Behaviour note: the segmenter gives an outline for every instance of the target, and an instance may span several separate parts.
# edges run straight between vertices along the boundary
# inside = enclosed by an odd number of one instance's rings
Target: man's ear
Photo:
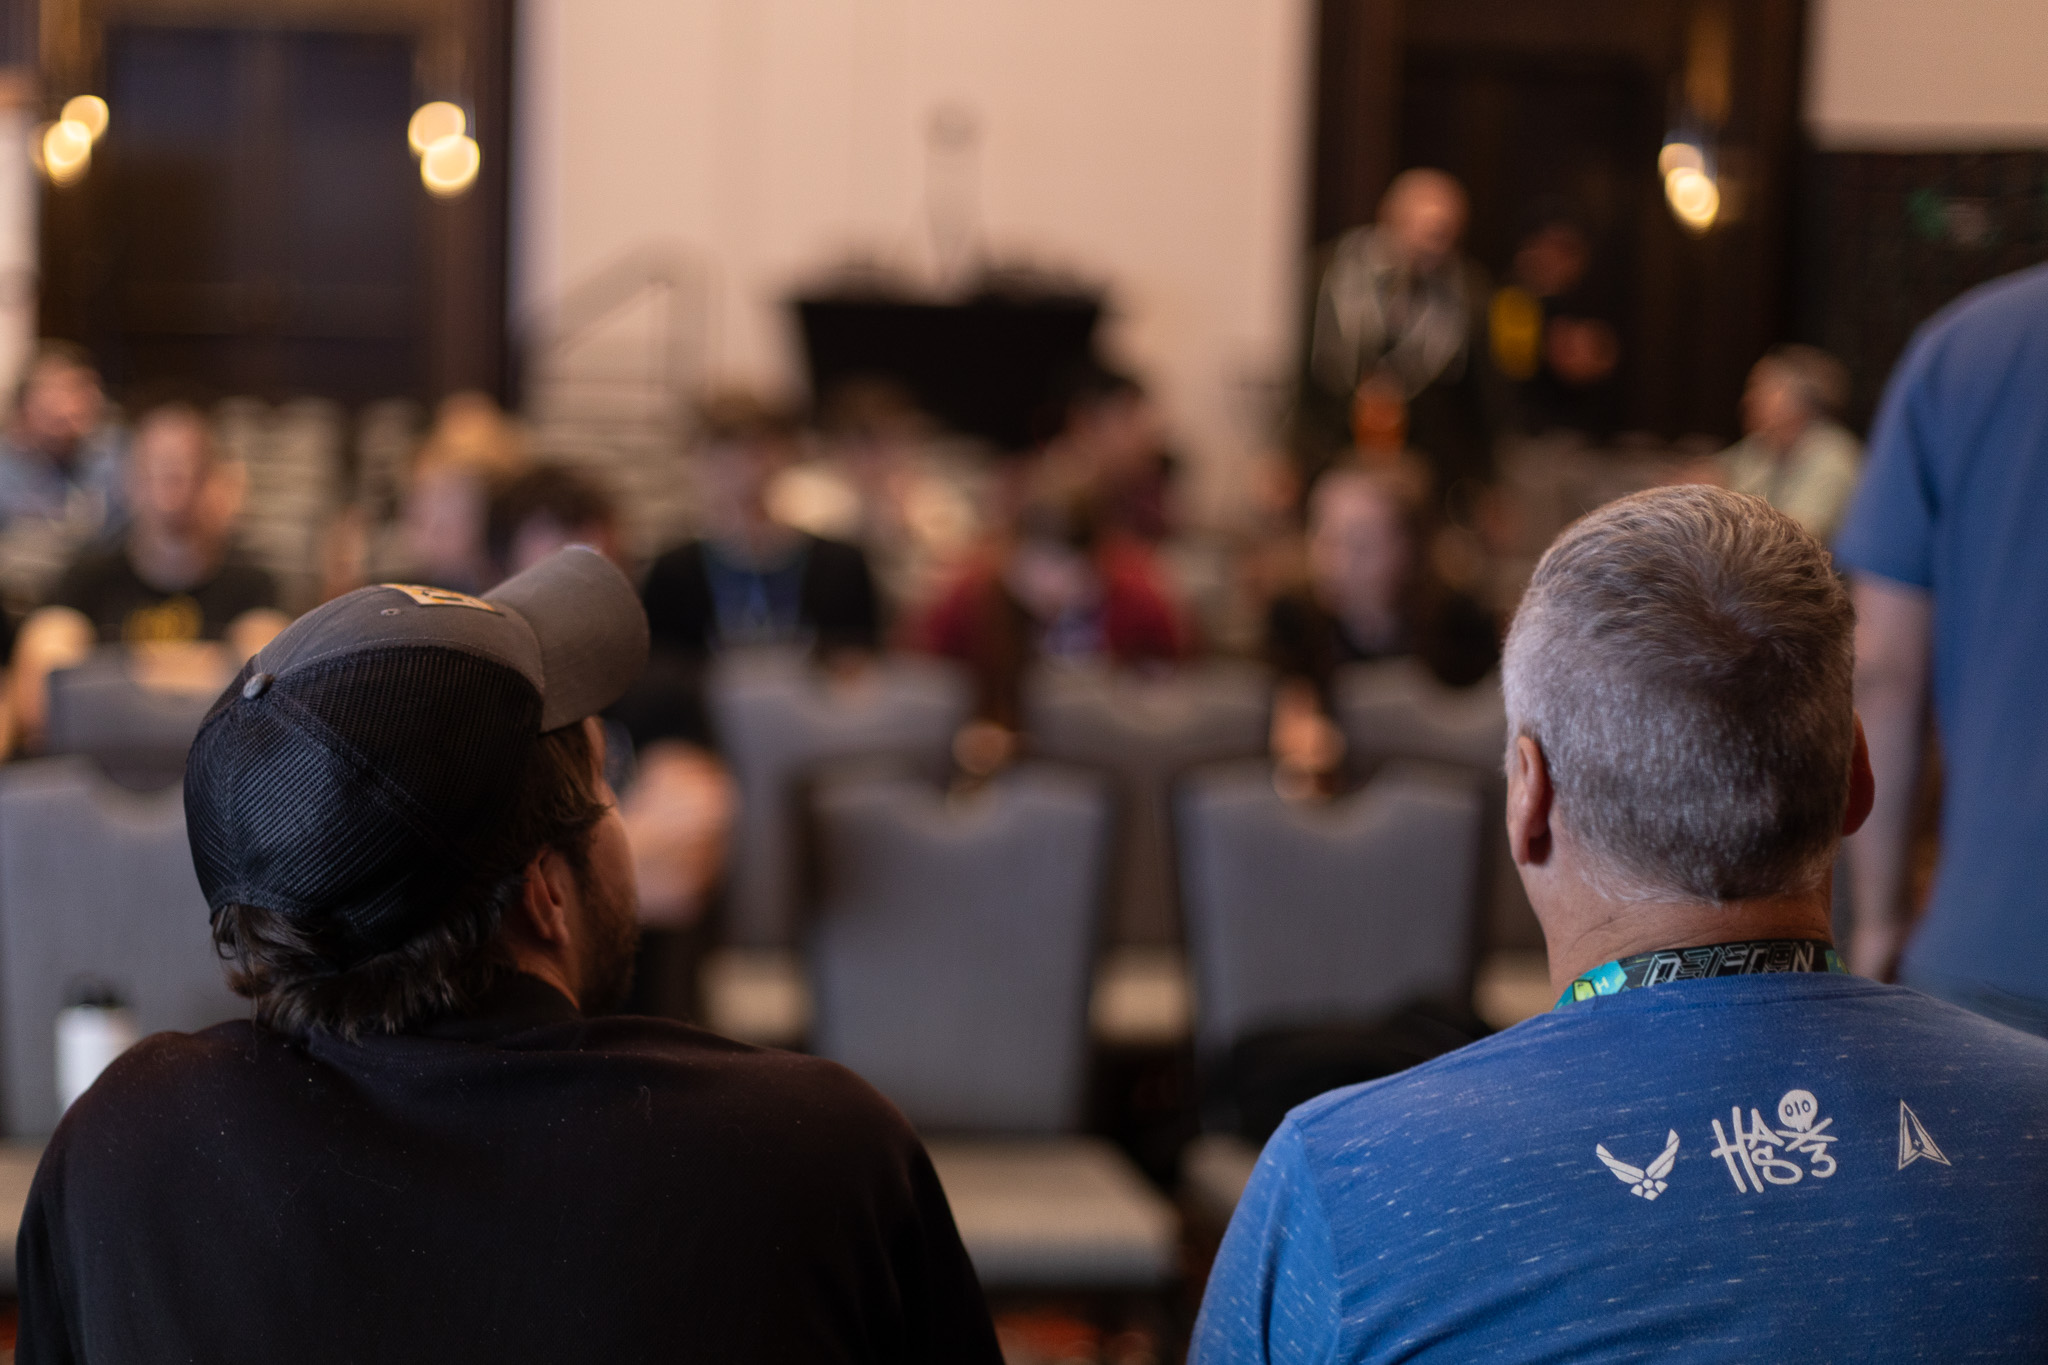
[[[1875,797],[1875,781],[1864,731],[1860,716],[1855,720],[1855,733],[1851,765],[1849,794],[1842,833],[1845,837],[1853,835],[1859,830],[1873,809]]]
[[[521,896],[515,909],[528,933],[541,942],[565,951],[572,943],[572,909],[575,893],[574,878],[566,859],[554,848],[545,848],[526,866]]]
[[[1507,760],[1506,824],[1512,858],[1517,865],[1530,866],[1544,864],[1548,859],[1554,845],[1550,822],[1554,795],[1545,758],[1538,743],[1525,734],[1517,738]]]

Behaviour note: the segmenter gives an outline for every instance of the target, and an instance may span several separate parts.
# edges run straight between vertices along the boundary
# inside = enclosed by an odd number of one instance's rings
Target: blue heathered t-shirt
[[[1902,973],[1930,981],[1986,983],[2006,992],[2048,1003],[2048,266],[1991,283],[1963,297],[1922,327],[1891,379],[1873,434],[1863,483],[1835,548],[1839,561],[1849,568],[1931,591],[1934,597],[1933,690],[1945,766],[1942,854],[1929,908],[1906,950]]]
[[[1676,982],[1574,1004],[1394,1077],[1329,1093],[1294,1110],[1268,1143],[1212,1269],[1191,1359],[1196,1362],[1593,1361],[1654,1359],[1758,1362],[2048,1360],[2048,1043],[1906,989],[1835,974],[1778,974]]]

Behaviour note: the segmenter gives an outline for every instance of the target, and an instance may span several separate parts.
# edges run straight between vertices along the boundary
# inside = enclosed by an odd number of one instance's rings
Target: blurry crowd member
[[[1104,662],[1125,667],[1173,662],[1186,652],[1185,634],[1149,551],[1132,537],[1105,530],[1100,511],[1084,497],[1064,503],[1039,501],[1026,508],[1006,544],[966,571],[909,632],[914,647],[965,663],[975,677],[978,716],[1013,731],[1021,725],[1021,692],[1025,676],[1037,661]]]
[[[121,520],[122,459],[115,435],[103,426],[105,404],[98,374],[85,350],[68,343],[47,340],[34,351],[21,375],[0,441],[0,589],[13,620],[38,605],[71,556]]]
[[[1345,234],[1333,247],[1317,293],[1309,357],[1311,388],[1303,407],[1311,423],[1321,411],[1327,446],[1340,446],[1359,383],[1380,374],[1397,386],[1409,406],[1410,441],[1428,458],[1444,488],[1464,478],[1488,481],[1492,468],[1490,416],[1483,365],[1474,362],[1474,341],[1480,336],[1488,291],[1478,270],[1458,250],[1467,220],[1467,198],[1457,180],[1438,170],[1413,169],[1398,175],[1382,200],[1377,223]]]
[[[1465,686],[1483,677],[1498,661],[1498,631],[1493,619],[1479,604],[1437,582],[1427,563],[1425,504],[1415,484],[1389,471],[1338,467],[1326,472],[1313,486],[1308,500],[1307,583],[1272,602],[1267,621],[1266,654],[1281,681],[1275,700],[1274,747],[1283,763],[1315,773],[1332,767],[1340,749],[1329,726],[1334,676],[1346,664],[1413,655],[1450,686]]]
[[[486,517],[486,547],[495,572],[500,578],[515,575],[569,544],[588,545],[616,564],[623,565],[624,557],[618,530],[616,508],[611,498],[586,476],[560,466],[542,465],[515,477],[491,496]]]
[[[16,649],[12,683],[16,716],[29,739],[41,731],[48,673],[81,661],[95,641],[143,646],[225,645],[227,658],[209,649],[212,667],[219,671],[255,652],[288,622],[278,608],[278,588],[268,572],[244,558],[231,544],[241,493],[239,470],[223,463],[204,416],[186,404],[171,404],[152,409],[136,426],[125,481],[130,525],[119,543],[86,552],[64,572],[48,602],[24,623]]]
[[[631,755],[615,755],[620,773],[630,772],[630,784],[621,782],[619,807],[640,889],[640,922],[667,929],[696,921],[722,871],[734,797],[724,766],[708,752],[701,717],[676,721],[674,712],[696,708],[693,680],[668,679],[669,695],[657,697],[664,675],[639,680],[615,706],[619,728],[634,742]],[[500,487],[490,501],[487,539],[491,558],[504,577],[515,576],[571,544],[586,545],[621,565],[616,505],[606,491],[584,475],[562,467],[542,465]],[[662,1013],[678,1013],[677,1002],[643,991],[637,1002]],[[669,726],[657,730],[648,713],[668,714]],[[642,947],[665,953],[668,946],[650,938]]]
[[[1616,330],[1589,294],[1587,278],[1593,247],[1584,229],[1567,214],[1548,208],[1514,254],[1509,282],[1494,293],[1489,310],[1489,333],[1494,364],[1511,386],[1515,424],[1533,435],[1556,429],[1575,430],[1598,438],[1609,434],[1614,424],[1612,380],[1620,357]]]
[[[1844,517],[1859,476],[1862,452],[1857,439],[1837,422],[1849,394],[1846,368],[1829,354],[1811,346],[1787,345],[1774,349],[1753,366],[1742,401],[1744,439],[1719,456],[1721,481],[1734,490],[1763,497],[1823,541],[1831,539]]]
[[[972,548],[981,524],[981,469],[942,443],[926,440],[929,421],[903,389],[884,381],[854,381],[836,386],[820,410],[821,458],[792,466],[778,476],[766,495],[774,518],[797,529],[859,545],[868,558],[884,604],[899,605],[927,600]]]
[[[766,496],[771,483],[792,459],[795,429],[787,417],[748,395],[727,395],[708,403],[703,413],[703,444],[699,457],[704,484],[704,535],[658,557],[647,574],[642,592],[655,649],[699,662],[728,647],[765,645],[811,647],[824,656],[874,650],[880,642],[880,609],[873,578],[863,552],[853,545],[795,530],[773,516]]]
[[[406,581],[474,594],[497,579],[486,543],[487,511],[492,488],[515,477],[526,463],[525,445],[516,424],[488,397],[479,393],[457,393],[442,401],[434,425],[413,461],[400,506],[396,544],[371,571],[380,579]]]
[[[1173,502],[1178,464],[1168,449],[1164,417],[1142,384],[1135,377],[1091,363],[1069,378],[1063,386],[1060,428],[1041,454],[1042,475],[1050,485],[1086,491],[1097,501],[1107,525],[1152,544],[1167,540],[1177,528],[1178,516]]]
[[[1869,472],[1837,544],[1838,561],[1852,573],[1857,615],[1857,700],[1877,776],[1877,799],[1867,828],[1852,842],[1853,968],[1875,976],[1896,969],[1901,981],[2031,1032],[2048,1035],[2048,710],[2048,428],[2048,269],[2036,267],[1973,291],[1922,327],[1897,366],[1874,426]],[[1907,856],[1930,689],[1942,748],[1941,853],[1925,917],[1911,930]]]

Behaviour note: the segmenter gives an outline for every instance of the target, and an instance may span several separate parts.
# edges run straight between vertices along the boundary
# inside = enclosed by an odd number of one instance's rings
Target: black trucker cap
[[[230,903],[262,907],[314,930],[342,966],[397,946],[434,920],[451,894],[480,875],[511,870],[481,867],[480,853],[511,801],[542,733],[579,722],[615,701],[645,668],[648,624],[632,584],[600,554],[581,546],[562,550],[479,598],[435,588],[390,583],[357,589],[302,616],[255,655],[208,712],[191,750],[184,784],[188,832],[200,884],[214,916]]]

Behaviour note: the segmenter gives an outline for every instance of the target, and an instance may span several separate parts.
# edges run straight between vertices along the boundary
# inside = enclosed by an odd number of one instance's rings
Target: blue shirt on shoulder
[[[1833,974],[1777,974],[1678,982],[1572,1004],[1395,1077],[1333,1092],[1295,1109],[1267,1145],[1213,1267],[1191,1358],[1195,1362],[1604,1361],[1676,1356],[1689,1361],[2044,1360],[2048,1345],[2048,1043],[1905,989]]]
[[[1835,549],[1844,566],[1932,592],[1934,602],[1933,689],[1945,764],[1942,853],[1929,908],[1906,949],[1901,975],[1949,995],[1960,984],[1981,985],[2040,1004],[2031,1014],[2048,1013],[2048,734],[2048,266],[1993,282],[1965,296],[1922,327],[1892,377],[1873,431],[1864,481]]]

